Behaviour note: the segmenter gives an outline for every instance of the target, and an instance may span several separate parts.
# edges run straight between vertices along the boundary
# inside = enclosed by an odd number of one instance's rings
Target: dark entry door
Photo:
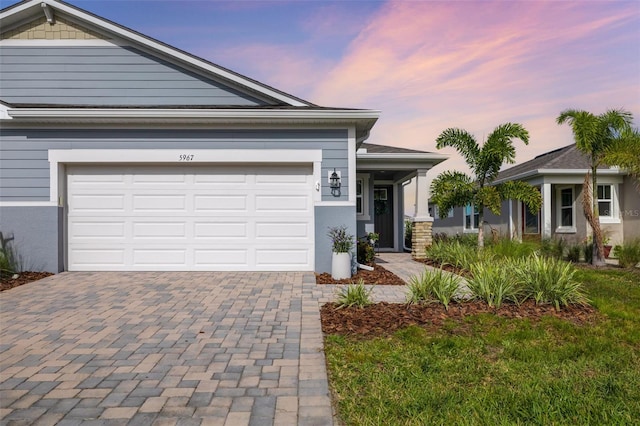
[[[394,232],[393,209],[393,186],[389,185],[374,185],[374,213],[375,217],[374,221],[375,225],[375,232],[380,234],[379,247],[384,248],[394,248]]]

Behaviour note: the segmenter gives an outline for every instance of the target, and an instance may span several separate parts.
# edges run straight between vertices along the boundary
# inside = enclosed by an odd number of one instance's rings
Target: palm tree
[[[431,184],[432,200],[438,207],[442,219],[451,208],[473,204],[478,210],[478,245],[481,249],[484,245],[484,209],[487,208],[495,214],[499,215],[502,201],[506,199],[515,199],[525,202],[533,212],[539,209],[542,202],[540,193],[535,187],[520,181],[512,181],[497,185],[492,185],[504,163],[514,163],[516,151],[512,141],[517,138],[528,145],[529,133],[522,125],[515,123],[506,123],[495,128],[489,135],[485,143],[480,147],[474,136],[462,129],[450,128],[442,132],[436,141],[436,148],[453,147],[462,155],[473,173],[473,177],[458,171],[446,171],[437,176]]]
[[[561,112],[557,119],[558,124],[570,123],[577,148],[590,158],[590,173],[591,183],[587,177],[583,186],[583,197],[591,203],[583,203],[584,212],[592,229],[594,240],[592,265],[604,265],[603,235],[600,226],[597,204],[597,168],[605,163],[605,157],[619,139],[621,134],[628,131],[634,118],[630,112],[623,110],[609,110],[602,114],[598,115],[582,110],[567,109]]]
[[[631,176],[635,179],[636,189],[640,190],[640,133],[639,129],[630,127],[623,130],[606,151],[603,157],[603,163],[612,166],[617,166],[628,171]]]

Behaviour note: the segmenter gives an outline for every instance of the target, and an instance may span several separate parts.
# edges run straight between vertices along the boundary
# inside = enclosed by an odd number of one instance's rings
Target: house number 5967
[[[179,157],[179,161],[187,161],[185,162],[193,161],[194,157],[194,155],[192,154],[180,154]]]

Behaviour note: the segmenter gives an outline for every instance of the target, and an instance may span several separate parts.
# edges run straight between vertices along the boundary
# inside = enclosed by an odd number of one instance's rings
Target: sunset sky
[[[263,1],[90,1],[70,0],[70,3],[240,73],[320,105],[381,110],[381,116],[368,142],[437,152],[434,140],[447,127],[461,127],[475,134],[480,140],[499,124],[510,121],[522,123],[532,136],[529,147],[517,142],[517,162],[525,161],[543,152],[573,143],[570,127],[554,123],[560,111],[570,107],[600,113],[610,108],[627,108],[640,122],[640,1]],[[453,156],[435,170],[465,169],[463,160],[451,150],[443,150]],[[16,2],[1,0],[2,8]]]

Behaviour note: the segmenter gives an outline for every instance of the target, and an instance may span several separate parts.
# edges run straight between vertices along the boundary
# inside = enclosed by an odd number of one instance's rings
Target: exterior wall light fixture
[[[340,172],[337,172],[335,168],[334,167],[334,171],[330,173],[329,178],[329,183],[331,191],[332,196],[337,197],[341,196],[341,179]]]

